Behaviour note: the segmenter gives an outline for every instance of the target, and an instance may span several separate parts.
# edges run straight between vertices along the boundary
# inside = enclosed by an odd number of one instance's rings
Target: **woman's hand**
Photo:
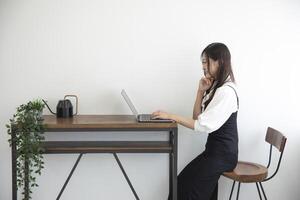
[[[199,91],[204,92],[208,90],[212,85],[214,80],[213,78],[208,78],[204,76],[204,77],[201,78],[199,82],[198,92]]]
[[[174,114],[170,114],[166,112],[159,110],[152,113],[153,118],[168,119],[170,119],[179,124],[191,129],[194,129],[195,120],[181,116]]]
[[[159,118],[162,119],[171,119],[171,117],[172,115],[166,112],[159,110],[152,113],[152,118],[155,119]]]

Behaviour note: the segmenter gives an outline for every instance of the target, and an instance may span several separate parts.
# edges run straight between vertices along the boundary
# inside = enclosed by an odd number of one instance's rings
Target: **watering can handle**
[[[73,115],[77,115],[78,113],[78,97],[75,95],[66,95],[65,94],[64,99],[66,99],[66,97],[75,97],[76,99],[76,113]]]

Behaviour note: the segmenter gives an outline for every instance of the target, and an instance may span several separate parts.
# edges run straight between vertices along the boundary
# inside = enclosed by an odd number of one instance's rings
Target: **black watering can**
[[[49,110],[52,114],[56,115],[57,118],[64,118],[73,117],[73,115],[77,115],[78,107],[78,97],[75,95],[65,95],[64,99],[59,101],[56,108],[56,113],[53,112],[50,108],[46,102],[47,101],[42,100],[45,104]],[[65,98],[67,97],[75,97],[76,99],[76,112],[77,113],[73,114],[73,106],[70,100]]]

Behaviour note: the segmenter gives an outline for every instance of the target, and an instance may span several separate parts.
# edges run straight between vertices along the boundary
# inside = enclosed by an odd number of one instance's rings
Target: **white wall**
[[[199,56],[203,48],[211,42],[219,41],[227,44],[232,54],[233,65],[239,88],[240,110],[238,119],[240,142],[240,159],[266,163],[269,146],[264,142],[265,131],[269,125],[287,134],[288,139],[281,169],[276,177],[264,186],[271,200],[299,200],[299,162],[300,130],[299,122],[300,106],[299,82],[300,5],[298,1],[285,0],[277,1],[233,1],[125,0],[88,1],[72,0],[66,1],[52,0],[0,0],[0,87],[1,91],[0,140],[0,200],[11,200],[11,163],[6,131],[4,126],[12,116],[17,106],[30,100],[38,98],[46,98],[54,109],[58,100],[66,94],[77,94],[80,100],[79,104],[80,114],[130,114],[129,110],[120,95],[121,88],[126,88],[139,110],[144,113],[160,109],[186,116],[191,116],[198,82],[202,74]],[[108,154],[94,154],[84,156],[62,197],[63,200],[100,199],[135,199],[112,156]],[[165,200],[168,193],[168,155],[140,154],[121,154],[120,158],[142,200]],[[38,178],[39,187],[34,190],[33,200],[54,200],[75,160],[77,155],[45,155],[46,166],[42,176]],[[191,130],[179,127],[179,171],[192,159],[204,149],[206,136],[193,134]],[[58,133],[54,135],[47,135],[48,139],[67,138],[83,139],[110,138],[118,139],[118,133],[107,136],[92,134],[87,135]],[[254,185],[247,185],[241,188],[241,199],[258,199]],[[221,177],[219,199],[227,199],[230,191],[231,182]],[[166,135],[144,134],[139,137],[164,139]],[[144,86],[138,86],[142,81]]]

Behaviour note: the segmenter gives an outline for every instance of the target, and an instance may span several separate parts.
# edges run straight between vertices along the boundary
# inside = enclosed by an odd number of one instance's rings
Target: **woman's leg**
[[[201,154],[193,160],[182,170],[178,176],[178,188],[177,186],[178,194],[178,200],[209,200],[217,189],[216,186],[220,176],[220,173],[216,172],[213,159],[204,154]],[[169,195],[169,200],[171,200]],[[217,193],[214,195],[217,196]]]
[[[211,200],[218,200],[218,183],[217,183],[214,190],[212,195],[210,199]]]

